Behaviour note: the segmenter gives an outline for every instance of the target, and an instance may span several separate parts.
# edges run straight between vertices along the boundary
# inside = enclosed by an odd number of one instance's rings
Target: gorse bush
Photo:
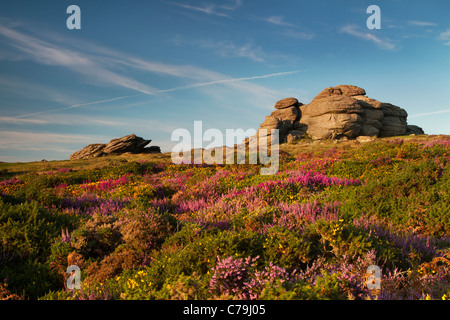
[[[137,161],[122,156],[56,164],[33,165],[28,173],[24,164],[16,175],[13,166],[2,169],[0,188],[0,297],[36,299],[445,299],[450,296],[450,168],[450,140],[447,136],[382,138],[367,144],[349,142],[310,144],[288,144],[281,146],[280,169],[276,175],[264,176],[259,174],[260,165],[176,165],[163,161],[152,161],[152,155]],[[81,290],[65,290],[66,268],[73,263],[81,268]],[[381,289],[374,290],[367,287],[367,267],[377,265],[381,270]]]

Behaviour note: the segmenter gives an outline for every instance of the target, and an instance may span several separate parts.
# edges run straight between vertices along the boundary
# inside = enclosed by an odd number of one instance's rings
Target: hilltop
[[[172,165],[169,154],[126,154],[82,160],[53,161],[17,164],[2,163],[0,185],[0,278],[8,281],[0,284],[0,298],[65,299],[348,299],[441,299],[449,296],[450,241],[449,186],[450,137],[418,135],[383,138],[364,143],[354,140],[314,140],[306,138],[280,146],[280,169],[276,175],[259,176],[259,165]],[[81,290],[65,291],[66,270],[69,265],[77,265],[81,270]],[[370,264],[381,267],[382,285],[380,289],[368,288],[366,271]]]

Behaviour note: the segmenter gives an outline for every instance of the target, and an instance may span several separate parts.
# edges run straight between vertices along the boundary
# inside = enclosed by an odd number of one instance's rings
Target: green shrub
[[[216,263],[217,256],[225,256],[242,257],[262,255],[263,245],[263,237],[259,234],[249,231],[243,231],[235,232],[226,230],[221,232],[215,231],[204,232],[197,237],[193,237],[191,242],[181,246],[175,245],[176,243],[169,238],[163,245],[160,251],[155,252],[152,256],[152,261],[148,268],[148,272],[154,276],[153,282],[159,289],[166,280],[171,281],[176,278],[181,274],[189,275],[195,272],[200,275],[206,275]]]
[[[118,219],[113,216],[107,216],[95,213],[83,226],[75,230],[72,235],[71,246],[87,258],[101,258],[113,252],[118,245],[122,242],[122,235],[119,230],[120,225]]]
[[[305,266],[305,264],[311,260],[310,251],[310,243],[305,240],[301,235],[293,231],[276,227],[268,229],[263,246],[265,248],[263,257],[264,257],[266,261],[270,261],[274,264],[284,268],[289,271],[293,271],[294,269],[298,269]]]
[[[305,233],[307,238],[311,243],[311,250],[317,257],[319,256],[335,258],[339,258],[343,256],[361,256],[370,249],[372,245],[370,241],[367,241],[366,234],[352,224],[344,222],[341,218],[339,221],[333,221],[319,220],[308,227]]]

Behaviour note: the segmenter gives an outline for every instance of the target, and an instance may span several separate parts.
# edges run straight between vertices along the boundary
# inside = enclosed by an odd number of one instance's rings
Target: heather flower
[[[65,183],[60,183],[62,184],[56,185],[54,186],[56,190],[59,190],[66,189],[68,185]]]
[[[250,299],[249,284],[251,280],[251,272],[250,268],[253,268],[259,256],[254,258],[248,257],[245,259],[241,258],[237,259],[230,257],[222,259],[218,256],[218,265],[212,269],[214,273],[210,281],[210,292],[219,296],[223,295],[232,296],[236,296],[240,299]]]
[[[104,181],[90,182],[89,181],[82,184],[80,187],[83,190],[89,191],[91,192],[96,190],[101,191],[109,191],[112,189],[116,188],[117,186],[126,184],[130,181],[129,180],[127,176],[123,176],[123,177],[116,179],[109,179]]]
[[[61,231],[61,242],[70,242],[72,239],[72,237],[69,233],[66,227],[65,231],[63,228]]]
[[[256,262],[260,256],[235,259],[231,256],[224,259],[217,257],[218,261],[217,266],[212,269],[214,273],[209,283],[210,291],[218,297],[225,296],[235,297],[239,299],[257,299],[259,295],[267,283],[272,283],[278,280],[281,282],[295,280],[295,272],[289,273],[283,268],[272,264],[272,262],[261,271],[256,270]]]
[[[7,180],[2,181],[0,182],[0,186],[7,186],[14,185],[22,183],[22,181],[18,179],[15,176],[14,178]]]
[[[402,233],[395,230],[391,223],[387,224],[387,225],[377,221],[372,217],[363,216],[363,217],[354,220],[355,226],[360,227],[369,232],[369,236],[373,234],[378,237],[382,238],[400,248],[403,259],[408,259],[413,252],[423,257],[433,257],[439,255],[438,243],[442,241],[450,244],[450,237],[443,237],[439,239],[428,236],[416,235],[412,233]]]
[[[312,285],[316,285],[318,278],[322,277],[324,273],[335,275],[340,286],[340,291],[346,293],[348,297],[353,299],[357,298],[360,299],[371,298],[373,292],[366,287],[366,271],[368,266],[378,264],[374,250],[371,250],[362,257],[358,257],[355,262],[351,262],[351,257],[344,256],[338,262],[327,262],[325,258],[321,257],[316,260],[309,266],[305,270],[301,270],[297,275],[299,280],[303,280]]]
[[[438,140],[440,139],[432,139],[434,140],[429,140],[422,142],[423,146],[426,147],[433,147],[436,145],[440,145],[446,148],[450,147],[450,139]]]
[[[91,195],[87,194],[82,195],[74,198],[64,198],[61,200],[60,209],[62,209],[67,213],[92,215],[96,213],[103,215],[109,215],[122,209],[129,203],[129,199],[105,199]]]
[[[294,203],[290,204],[286,203],[278,203],[273,206],[281,211],[281,216],[273,220],[273,223],[265,225],[265,228],[269,228],[275,226],[283,227],[292,230],[297,230],[302,231],[309,225],[319,220],[323,219],[329,221],[339,221],[339,209],[340,203],[336,202],[320,205],[316,200],[312,203],[298,204]]]

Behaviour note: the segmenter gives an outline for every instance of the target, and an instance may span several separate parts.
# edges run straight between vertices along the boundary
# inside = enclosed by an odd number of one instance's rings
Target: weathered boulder
[[[295,107],[299,107],[297,106],[301,105],[297,99],[292,97],[288,97],[290,98],[287,98],[277,101],[274,107],[276,109],[282,109],[294,106]]]
[[[362,120],[361,116],[355,113],[331,113],[313,117],[306,117],[301,121],[308,126],[307,133],[312,139],[338,139],[344,136],[351,138],[358,136],[362,125]]]
[[[381,107],[382,103],[377,100],[366,97],[362,95],[352,96],[360,104],[364,111],[362,117],[363,121],[359,135],[366,136],[378,136],[383,123],[380,121],[384,118],[384,114]]]
[[[343,94],[343,92],[348,92],[359,93],[356,87],[346,90],[342,85],[339,89],[332,88],[328,88],[324,90],[315,97],[310,104],[304,105],[300,107],[301,113],[300,123],[304,124],[308,127],[307,131],[308,135],[314,139],[333,139],[345,136],[353,138],[357,136],[361,130],[363,119],[364,110],[357,100]]]
[[[152,141],[150,140],[146,140],[133,134],[124,137],[111,140],[104,148],[102,151],[107,154],[111,154],[115,153],[117,154],[129,152],[134,153],[138,153],[142,151],[146,145]]]
[[[352,97],[350,96],[364,95],[366,94],[365,90],[359,87],[351,85],[338,85],[340,86],[326,88],[317,95],[314,99],[319,99],[325,97],[334,96],[347,96]]]
[[[98,157],[106,156],[111,154],[138,153],[160,153],[161,151],[158,146],[145,147],[152,141],[150,140],[146,140],[133,134],[121,138],[113,139],[107,144],[91,144],[78,151],[77,151],[70,155],[70,160],[81,159],[88,159]]]
[[[350,138],[354,138],[358,136],[378,136],[383,137],[401,135],[406,133],[407,121],[406,123],[407,114],[405,110],[389,103],[384,103],[366,96],[365,90],[356,86],[346,85],[339,85],[341,86],[327,88],[317,95],[310,104],[304,105],[300,108],[301,112],[300,122],[308,125],[308,135],[315,139],[341,138],[343,136]]]
[[[106,145],[107,144],[90,144],[82,149],[71,154],[69,159],[71,160],[80,159],[88,159],[103,156],[104,154],[102,151]]]
[[[272,112],[270,116],[275,117],[281,120],[282,121],[286,120],[290,120],[294,121],[298,120],[299,116],[299,111],[298,107],[287,107],[289,108],[280,109],[276,109],[276,110]]]
[[[382,137],[387,137],[401,135],[406,134],[407,124],[407,112],[403,109],[394,105],[387,103],[382,103],[382,110],[384,115],[382,121],[382,125],[379,136]]]
[[[272,116],[266,116],[264,122],[260,124],[260,128],[265,129],[278,129],[281,125],[281,120],[276,117]]]
[[[305,131],[299,130],[290,130],[286,136],[286,142],[290,143],[301,139],[305,135]]]

